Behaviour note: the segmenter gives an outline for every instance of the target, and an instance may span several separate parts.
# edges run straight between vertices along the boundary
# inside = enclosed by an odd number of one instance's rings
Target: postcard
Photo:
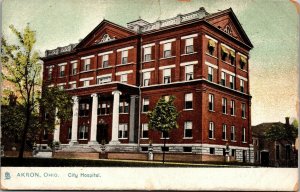
[[[249,0],[235,0],[221,1],[213,0],[54,0],[6,0],[2,2],[1,77],[1,190],[131,190],[246,191],[298,191],[298,184],[299,68],[299,18],[300,2],[296,0],[275,0],[271,1]]]

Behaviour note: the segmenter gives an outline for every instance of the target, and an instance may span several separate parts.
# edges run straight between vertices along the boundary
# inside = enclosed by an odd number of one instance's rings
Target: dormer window
[[[228,56],[228,52],[226,48],[222,46],[221,49],[221,57],[223,61],[225,61],[227,56]]]
[[[214,41],[210,39],[209,38],[208,45],[208,50],[210,55],[213,55],[216,45],[215,41]]]

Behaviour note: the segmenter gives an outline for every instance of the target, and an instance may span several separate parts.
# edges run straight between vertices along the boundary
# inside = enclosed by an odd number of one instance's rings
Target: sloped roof
[[[275,125],[279,125],[283,126],[286,124],[279,122],[270,122],[268,123],[262,123],[258,125],[254,126],[252,126],[252,134],[253,136],[257,136],[261,137],[265,135],[263,134],[270,128]]]

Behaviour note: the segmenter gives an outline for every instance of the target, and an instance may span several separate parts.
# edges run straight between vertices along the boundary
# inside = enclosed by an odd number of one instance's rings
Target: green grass
[[[1,166],[24,167],[229,167],[239,167],[243,166],[250,164],[235,163],[231,163],[226,165],[220,163],[212,162],[203,162],[206,164],[187,163],[183,163],[167,162],[163,163],[158,161],[148,162],[150,161],[142,161],[120,160],[96,160],[74,159],[67,159],[45,158],[26,158],[20,159],[12,157],[5,157],[1,159]]]

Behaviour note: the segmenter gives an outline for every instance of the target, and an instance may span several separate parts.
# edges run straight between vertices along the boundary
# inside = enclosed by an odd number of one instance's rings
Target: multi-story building
[[[146,114],[154,108],[159,98],[174,95],[176,108],[181,112],[178,121],[179,128],[170,132],[167,140],[169,152],[224,155],[226,143],[231,150],[230,154],[240,161],[248,161],[253,158],[251,131],[251,98],[249,90],[249,51],[253,46],[231,8],[210,15],[202,6],[199,10],[172,18],[151,23],[141,19],[128,23],[126,28],[106,20],[104,20],[79,43],[46,51],[46,55],[43,59],[44,65],[43,82],[44,86],[59,86],[72,95],[74,100],[72,121],[61,123],[54,133],[54,139],[70,147],[79,143],[88,146],[96,146],[104,140],[108,145],[109,150],[130,151],[130,150],[147,151],[151,139],[154,152],[162,151],[163,135],[159,132],[148,129],[148,119]]]

